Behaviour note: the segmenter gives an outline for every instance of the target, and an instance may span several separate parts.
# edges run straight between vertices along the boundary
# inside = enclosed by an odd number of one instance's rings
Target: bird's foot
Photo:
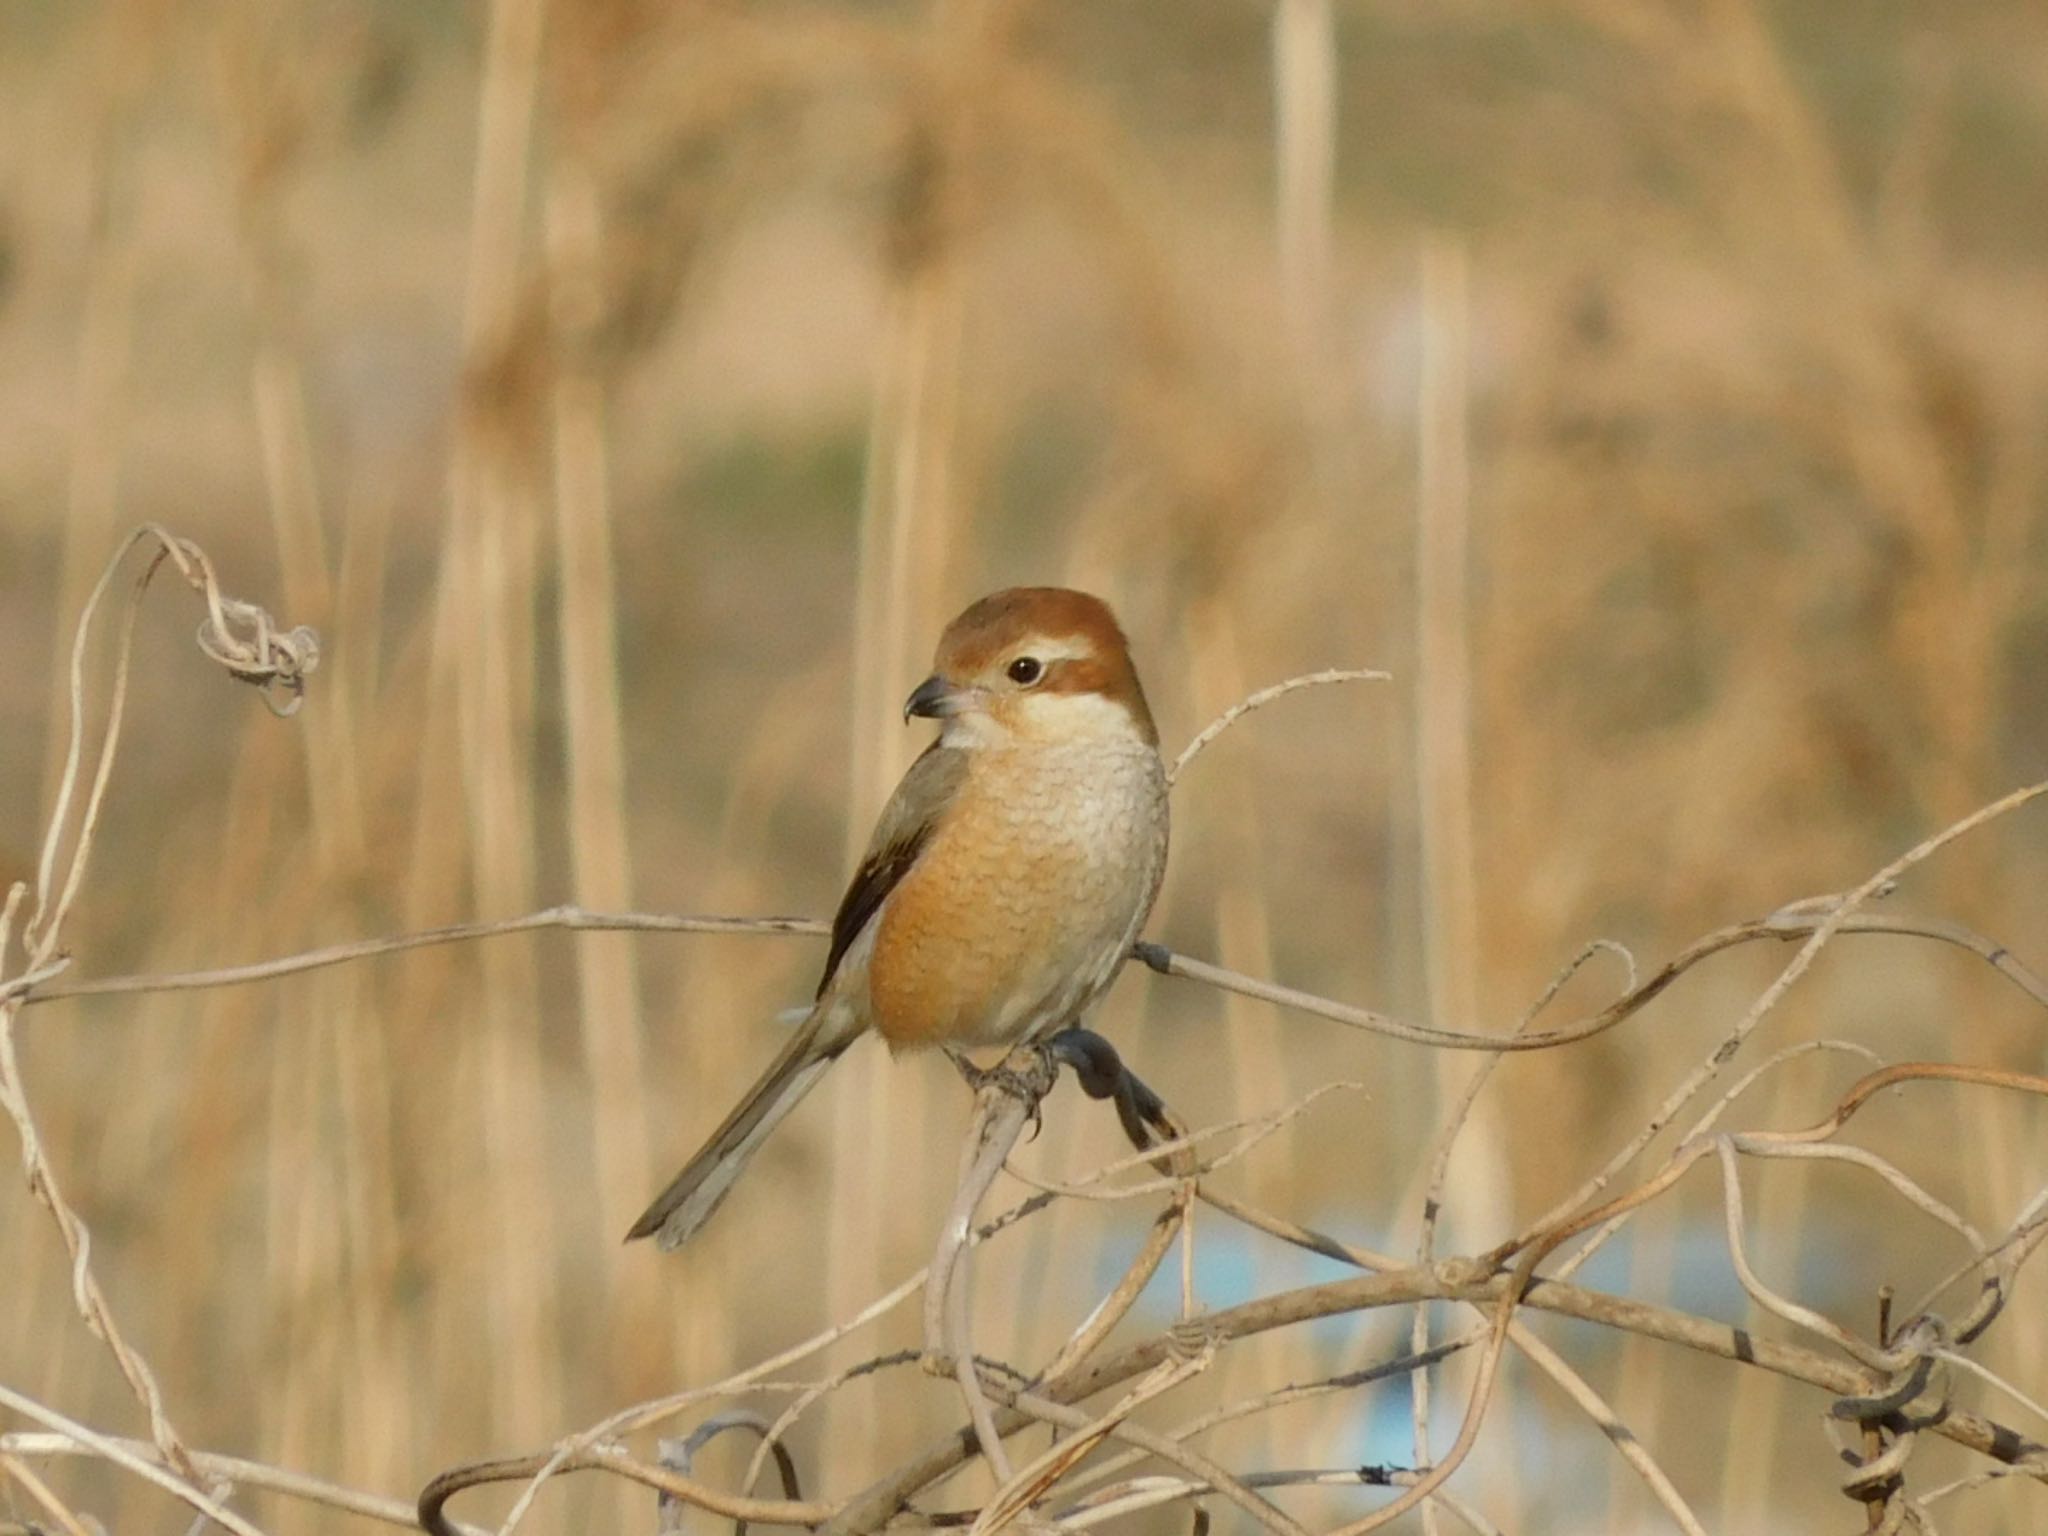
[[[1075,1025],[1050,1037],[1042,1047],[1054,1060],[1072,1067],[1082,1088],[1092,1099],[1112,1099],[1128,1139],[1140,1151],[1180,1134],[1162,1098],[1126,1067],[1113,1045],[1097,1033]]]
[[[1057,1080],[1058,1060],[1045,1044],[1027,1044],[1014,1049],[992,1068],[980,1068],[961,1051],[949,1047],[946,1054],[970,1089],[978,1095],[986,1089],[994,1089],[1020,1101],[1026,1106],[1034,1140],[1042,1126],[1041,1104]]]
[[[1114,1046],[1102,1036],[1079,1026],[1071,1026],[1045,1039],[1042,1048],[1056,1061],[1071,1067],[1080,1086],[1090,1098],[1099,1100],[1113,1097],[1120,1082],[1129,1075]]]
[[[1128,1140],[1141,1152],[1185,1133],[1159,1095],[1129,1070],[1109,1040],[1081,1026],[1071,1026],[1041,1040],[1017,1047],[993,1068],[978,1067],[959,1049],[947,1048],[946,1055],[974,1093],[993,1087],[1026,1104],[1034,1138],[1042,1127],[1040,1105],[1055,1083],[1060,1066],[1070,1066],[1084,1092],[1093,1099],[1112,1101]]]

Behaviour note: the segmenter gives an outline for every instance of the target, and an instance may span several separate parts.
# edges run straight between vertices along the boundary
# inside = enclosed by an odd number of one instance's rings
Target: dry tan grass
[[[944,615],[993,584],[1068,578],[1118,602],[1172,743],[1253,685],[1320,665],[1386,665],[1397,685],[1286,701],[1223,741],[1177,795],[1174,865],[1156,934],[1245,970],[1450,1025],[1501,1024],[1594,932],[1660,955],[1708,927],[1844,884],[2048,762],[2048,182],[2048,18],[2022,0],[1879,18],[1817,3],[1234,7],[710,5],[172,7],[127,1],[22,20],[0,45],[0,655],[0,886],[28,873],[61,758],[62,648],[118,531],[157,517],[200,539],[238,589],[328,637],[315,700],[286,728],[201,678],[146,614],[132,734],[70,941],[86,973],[194,968],[563,900],[675,910],[820,912],[908,748],[893,711]],[[921,1261],[952,1188],[962,1099],[942,1064],[852,1062],[697,1247],[670,1260],[616,1246],[625,1216],[755,1068],[816,958],[798,943],[589,935],[503,938],[240,990],[51,1004],[22,1023],[23,1066],[122,1317],[160,1373],[187,1437],[385,1492],[762,1357]],[[1145,975],[1120,984],[1102,1027],[1193,1121],[1269,1108],[1318,1081],[1370,1078],[1366,1111],[1300,1121],[1239,1176],[1260,1201],[1407,1253],[1419,1156],[1463,1066]],[[1450,1252],[1570,1190],[1770,974],[1732,955],[1628,1032],[1500,1066],[1451,1177]],[[1587,1371],[1634,1428],[1703,1427],[1669,1468],[1715,1530],[1841,1519],[1795,1441],[1815,1399],[1760,1375],[1740,1389],[1632,1343]],[[1964,963],[1902,962],[1852,936],[1774,1022],[1769,1048],[1844,1031],[1890,1055],[2037,1066],[2041,1020]],[[94,1424],[136,1429],[122,1386],[78,1326],[44,1213],[0,1199],[0,1381]],[[2037,1106],[1936,1091],[1873,1108],[1877,1136],[1987,1227],[2048,1179]],[[1050,1349],[1136,1240],[1129,1211],[1076,1206],[979,1303],[1006,1357]],[[1910,1239],[1866,1248],[1867,1193],[1801,1164],[1759,1181],[1751,1221],[1844,1317],[1875,1305],[1828,1278],[1836,1244],[1911,1292],[1935,1262]],[[2018,943],[2044,927],[2039,819],[1958,846],[1901,897]],[[794,1442],[846,1488],[954,1418],[953,1398],[875,1377]],[[1563,1414],[1543,1423],[1543,1469],[1482,1443],[1472,1498],[1517,1529],[1580,1522],[1599,1444]],[[1387,1354],[1393,1324],[1237,1356],[1231,1391]],[[1627,1253],[1633,1294],[1700,1283],[1685,1193]],[[1114,1128],[1062,1097],[1031,1166],[1066,1177],[1114,1154]],[[161,1517],[158,1493],[81,1466],[51,1484],[117,1529]],[[2037,1398],[2048,1390],[2048,1317],[2039,1285],[2000,1325]],[[1800,1061],[1754,1107],[1780,1125],[1840,1082]],[[2032,1530],[2037,1488],[1973,1493],[1969,1530]],[[645,1520],[644,1498],[562,1487],[562,1522]],[[1321,1426],[1304,1459],[1403,1455],[1400,1406],[1370,1445]],[[1251,1462],[1298,1421],[1257,1419],[1207,1443]],[[1466,339],[1445,367],[1445,272],[1464,271]],[[1438,687],[1447,633],[1469,646],[1469,698]]]

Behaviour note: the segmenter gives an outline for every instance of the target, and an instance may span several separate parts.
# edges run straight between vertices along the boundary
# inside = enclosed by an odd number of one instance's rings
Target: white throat
[[[1012,718],[1009,726],[979,708],[946,719],[940,739],[945,746],[970,749],[1022,743],[1038,746],[1144,745],[1144,739],[1125,704],[1097,692],[1024,694],[1005,700],[1005,712]]]

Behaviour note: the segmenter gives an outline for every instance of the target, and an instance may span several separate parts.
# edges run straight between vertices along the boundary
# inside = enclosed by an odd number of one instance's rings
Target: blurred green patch
[[[752,430],[706,446],[705,451],[685,465],[671,501],[714,528],[752,524],[769,517],[786,531],[823,531],[828,523],[851,523],[860,509],[867,448],[865,423],[849,420],[806,431]]]

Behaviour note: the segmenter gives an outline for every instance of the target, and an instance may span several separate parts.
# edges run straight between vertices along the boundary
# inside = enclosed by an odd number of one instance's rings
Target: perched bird
[[[940,720],[939,737],[909,768],[884,809],[837,912],[815,1004],[778,1057],[629,1232],[674,1249],[694,1234],[720,1205],[749,1158],[834,1061],[865,1031],[875,1030],[892,1049],[1001,1047],[1040,1039],[1071,1025],[1109,986],[1149,913],[1163,876],[1168,844],[1167,782],[1154,725],[1122,631],[1107,605],[1089,594],[1060,588],[1014,588],[983,597],[953,620],[938,642],[934,672],[909,696],[904,714]]]

